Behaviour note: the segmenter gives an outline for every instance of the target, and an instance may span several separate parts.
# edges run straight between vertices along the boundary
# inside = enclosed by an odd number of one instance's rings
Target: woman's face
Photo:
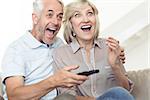
[[[80,41],[86,41],[93,40],[94,38],[95,33],[96,21],[96,17],[92,8],[88,4],[84,4],[83,6],[82,4],[82,7],[78,9],[76,9],[73,15],[70,20],[73,28],[73,30],[76,35],[77,40]]]

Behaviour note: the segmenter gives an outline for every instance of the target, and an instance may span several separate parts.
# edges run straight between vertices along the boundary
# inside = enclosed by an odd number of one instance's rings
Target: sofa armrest
[[[128,74],[129,78],[133,81],[134,85],[133,91],[131,92],[133,96],[134,96],[136,100],[150,100],[150,69],[143,69],[145,70],[133,71],[129,71]]]

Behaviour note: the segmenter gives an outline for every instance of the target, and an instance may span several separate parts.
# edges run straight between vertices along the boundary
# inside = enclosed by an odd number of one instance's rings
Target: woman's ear
[[[32,20],[34,25],[36,25],[38,22],[38,15],[36,13],[32,13]]]

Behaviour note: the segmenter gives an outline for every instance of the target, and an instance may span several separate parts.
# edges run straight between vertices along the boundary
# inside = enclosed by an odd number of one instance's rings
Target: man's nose
[[[58,23],[58,19],[55,17],[54,16],[51,20],[51,22],[55,25],[59,24]]]

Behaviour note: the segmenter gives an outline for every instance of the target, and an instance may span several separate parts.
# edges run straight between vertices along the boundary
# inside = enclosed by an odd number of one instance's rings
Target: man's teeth
[[[53,35],[55,33],[56,29],[51,28],[47,28],[48,31],[53,32]]]

